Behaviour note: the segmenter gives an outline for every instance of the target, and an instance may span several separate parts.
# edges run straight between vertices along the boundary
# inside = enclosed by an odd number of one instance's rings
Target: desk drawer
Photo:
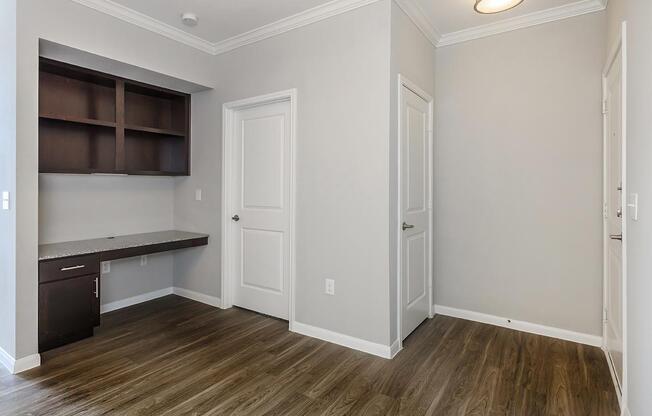
[[[73,257],[41,262],[39,265],[39,282],[42,283],[56,281],[69,278],[94,274],[99,274],[100,264],[98,254]]]

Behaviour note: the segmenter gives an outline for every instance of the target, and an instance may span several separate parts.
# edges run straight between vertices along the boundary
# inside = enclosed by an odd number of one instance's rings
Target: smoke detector
[[[193,13],[187,12],[182,14],[181,18],[183,23],[187,26],[192,27],[196,26],[198,23],[198,17]]]

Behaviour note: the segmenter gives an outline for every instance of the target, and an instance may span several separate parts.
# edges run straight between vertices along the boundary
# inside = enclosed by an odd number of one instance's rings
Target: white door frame
[[[424,90],[401,74],[398,74],[398,89],[397,100],[398,106],[397,155],[398,161],[397,166],[398,184],[398,204],[396,226],[399,227],[403,220],[402,214],[402,151],[401,147],[402,115],[402,104],[403,87],[405,87],[424,99],[428,104],[429,109],[428,134],[429,147],[430,151],[428,157],[429,162],[428,183],[430,193],[430,197],[428,203],[428,213],[430,225],[429,234],[428,270],[429,282],[428,288],[429,318],[434,317],[433,300],[433,233],[434,229],[433,220],[433,195],[434,191],[433,186],[434,132],[433,134],[434,99]],[[402,234],[399,230],[397,233],[397,310],[397,328],[398,340],[393,343],[399,342],[396,352],[401,350],[403,346],[402,324]]]
[[[289,231],[290,259],[288,304],[289,320],[289,330],[292,331],[295,320],[295,286],[294,282],[296,265],[295,246],[296,179],[296,148],[297,114],[297,89],[282,91],[225,103],[223,107],[222,175],[222,210],[221,214],[222,240],[221,254],[222,258],[221,283],[221,300],[222,308],[227,309],[233,306],[233,276],[232,253],[229,247],[231,243],[231,218],[233,201],[231,197],[232,175],[231,177],[233,151],[232,146],[233,140],[235,115],[237,111],[258,106],[287,101],[290,103],[290,152],[291,158],[289,162],[290,178],[290,201],[289,212],[290,220]]]
[[[626,170],[627,164],[626,150],[627,136],[627,51],[626,22],[623,22],[619,36],[609,55],[602,74],[602,88],[603,106],[606,102],[607,92],[607,76],[618,56],[621,55],[622,69],[621,83],[622,97],[622,119],[621,123],[622,147],[621,172],[622,178],[622,278],[622,291],[623,371],[620,391],[611,359],[608,353],[606,344],[607,330],[606,314],[608,290],[608,256],[609,230],[607,222],[607,212],[608,178],[607,173],[608,159],[608,130],[606,108],[603,107],[603,338],[602,345],[607,360],[622,411],[625,412],[627,405],[627,217],[628,219]]]

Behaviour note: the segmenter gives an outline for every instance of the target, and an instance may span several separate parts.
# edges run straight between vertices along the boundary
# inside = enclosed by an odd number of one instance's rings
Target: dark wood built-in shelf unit
[[[86,174],[97,173],[140,175],[190,176],[190,95],[157,87],[48,59],[40,58],[39,104],[39,173],[69,173]]]

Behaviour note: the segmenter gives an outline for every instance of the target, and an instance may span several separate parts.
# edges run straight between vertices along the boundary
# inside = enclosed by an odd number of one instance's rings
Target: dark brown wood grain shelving
[[[173,91],[47,59],[40,59],[39,106],[39,173],[73,173],[80,174],[103,173],[168,176],[190,176],[190,98],[188,94]]]

